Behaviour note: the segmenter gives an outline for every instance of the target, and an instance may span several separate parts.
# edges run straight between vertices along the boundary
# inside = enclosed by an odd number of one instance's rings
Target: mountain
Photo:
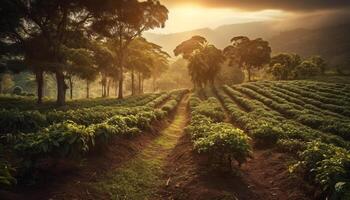
[[[332,65],[350,65],[350,24],[347,23],[343,24],[324,27],[316,29],[297,29],[280,33],[280,34],[274,36],[268,40],[274,52],[293,52],[301,55],[307,57],[313,55],[320,55],[324,57]]]
[[[230,43],[230,39],[234,36],[241,35],[245,35],[249,37],[254,38],[260,37],[265,38],[271,37],[273,35],[277,34],[273,28],[274,22],[253,22],[251,23],[237,24],[221,26],[215,29],[211,29],[207,28],[194,30],[185,32],[174,33],[170,34],[165,34],[145,33],[144,36],[147,40],[158,44],[162,46],[166,51],[172,55],[173,49],[179,44],[183,41],[189,39],[195,35],[200,35],[206,38],[210,43],[214,44],[219,48],[223,48]]]
[[[251,23],[227,25],[221,26],[215,29],[211,29],[207,28],[184,32],[168,34],[145,33],[144,36],[150,41],[160,45],[171,55],[173,55],[173,49],[183,41],[188,39],[195,35],[200,35],[206,38],[211,43],[222,49],[228,45],[231,38],[235,36],[244,35],[253,38],[262,38],[270,42],[273,52],[273,53],[284,52],[293,52],[306,57],[313,55],[320,55],[327,59],[331,65],[343,65],[350,66],[350,23],[327,25],[309,28],[296,28],[289,30],[278,28],[278,22],[274,22],[255,22]]]

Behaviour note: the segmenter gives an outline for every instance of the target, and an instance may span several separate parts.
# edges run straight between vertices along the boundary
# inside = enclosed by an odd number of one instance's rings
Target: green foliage
[[[307,143],[306,149],[300,153],[300,161],[294,165],[290,167],[290,171],[293,172],[298,170],[302,170],[313,180],[322,187],[323,191],[327,193],[330,199],[344,199],[345,197],[349,197],[350,191],[349,193],[350,175],[349,171],[350,161],[350,156],[349,152],[344,149],[317,141]]]
[[[293,154],[298,160],[297,164],[290,167],[290,170],[294,172],[303,172],[308,180],[322,187],[325,196],[331,199],[347,199],[349,196],[349,162],[349,152],[350,146],[348,140],[349,125],[349,120],[344,114],[343,110],[347,110],[348,105],[346,101],[348,92],[346,85],[342,84],[333,85],[325,83],[298,81],[290,82],[270,82],[250,83],[232,87],[224,86],[223,90],[219,89],[218,94],[231,116],[232,120],[240,126],[252,136],[255,142],[276,143],[279,150]],[[345,91],[340,94],[340,90]]]
[[[125,102],[121,102],[116,106],[94,106],[90,108],[74,109],[63,111],[52,111],[42,114],[37,111],[17,111],[16,115],[10,110],[2,110],[3,119],[0,123],[4,124],[9,134],[3,136],[1,142],[7,147],[9,151],[15,153],[17,162],[15,164],[18,171],[17,176],[21,176],[32,172],[42,167],[41,164],[43,160],[48,159],[54,160],[61,159],[70,159],[78,161],[94,149],[102,148],[110,142],[121,137],[126,138],[131,138],[151,129],[153,122],[163,119],[174,110],[184,95],[189,90],[178,90],[167,93],[152,95],[147,95],[142,98],[132,98]],[[1,161],[0,175],[4,175],[4,181],[8,181],[12,180],[8,175],[6,170],[10,169],[6,163]],[[14,130],[20,130],[27,133],[19,133],[19,131],[15,134]],[[134,106],[140,103],[145,103],[145,106]],[[95,101],[92,105],[98,104]],[[160,108],[154,108],[159,106]],[[12,116],[12,118],[6,116]],[[6,120],[12,119],[12,121]]]
[[[271,73],[277,80],[291,80],[297,78],[303,78],[315,76],[325,72],[326,64],[323,58],[319,56],[313,56],[308,59],[303,60],[299,55],[295,54],[290,54],[282,53],[272,57],[270,63],[270,67],[267,72]]]
[[[200,88],[204,87],[209,83],[213,86],[215,79],[219,73],[221,68],[221,64],[223,63],[224,59],[222,52],[213,45],[209,45],[206,39],[200,36],[193,36],[192,38],[183,42],[175,48],[174,52],[176,56],[181,55],[185,59],[189,61],[188,69],[193,83],[196,87]]]
[[[231,39],[232,45],[227,46],[224,50],[224,54],[230,61],[231,65],[236,64],[241,68],[247,70],[248,74],[248,81],[251,81],[251,71],[253,68],[260,69],[266,64],[270,63],[271,55],[271,48],[268,42],[260,38],[252,40],[245,36],[238,36]]]
[[[300,65],[296,67],[295,72],[296,76],[299,78],[315,76],[321,73],[321,68],[310,61],[306,60],[307,61],[303,61]]]
[[[21,87],[17,86],[13,89],[12,94],[17,95],[21,95],[23,93],[23,89]]]
[[[216,98],[212,97],[209,98],[209,99],[203,102],[196,106],[195,111],[196,113],[204,115],[210,118],[215,122],[221,122],[224,120],[225,116],[224,112],[222,109],[220,104]]]
[[[222,156],[228,156],[234,158],[240,165],[245,162],[250,153],[250,147],[248,143],[249,138],[241,129],[233,128],[231,124],[223,123],[212,123],[214,124],[209,124],[210,128],[205,126],[204,130],[199,126],[195,132],[201,132],[199,131],[205,132],[206,136],[200,137],[194,141],[194,148],[200,153],[207,153],[211,155],[215,155],[217,153]]]
[[[192,95],[189,101],[189,104],[192,111],[192,116],[190,125],[186,129],[191,135],[195,150],[199,153],[207,154],[211,159],[211,164],[214,164],[214,159],[221,159],[220,164],[228,165],[231,166],[231,159],[235,159],[240,165],[245,162],[250,153],[250,147],[248,143],[250,139],[242,130],[235,128],[229,124],[220,122],[224,119],[223,111],[218,100],[214,98],[210,98],[206,101],[201,102],[197,96]],[[228,160],[224,159],[228,158]]]
[[[13,173],[14,169],[10,167],[8,163],[3,161],[1,161],[0,164],[0,188],[9,187],[17,183],[16,179],[11,175]]]
[[[46,116],[37,111],[26,111],[22,112],[18,110],[0,110],[0,130],[2,133],[23,132],[37,131],[39,128],[47,125]]]
[[[3,159],[4,149],[3,145],[0,144],[0,188],[3,188],[12,186],[18,182],[16,180],[13,176],[14,171],[15,171],[5,159],[4,157]]]

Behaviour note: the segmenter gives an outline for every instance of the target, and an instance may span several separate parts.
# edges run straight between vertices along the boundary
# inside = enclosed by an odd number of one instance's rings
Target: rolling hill
[[[322,27],[302,28],[297,28],[290,30],[284,29],[276,29],[276,22],[252,22],[254,23],[237,24],[221,26],[215,29],[204,28],[191,31],[168,34],[145,33],[145,37],[150,41],[161,45],[168,52],[172,55],[172,51],[178,44],[194,35],[201,35],[208,39],[209,42],[215,45],[219,48],[223,48],[228,45],[230,40],[233,36],[244,35],[253,38],[261,37],[269,41],[274,53],[283,52],[292,52],[297,53],[305,57],[312,55],[320,55],[326,58],[332,66],[339,65],[346,66],[350,65],[350,38],[348,37],[350,34],[350,23],[327,25]]]

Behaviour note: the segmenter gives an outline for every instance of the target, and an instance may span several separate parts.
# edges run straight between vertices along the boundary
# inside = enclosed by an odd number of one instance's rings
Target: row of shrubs
[[[175,109],[182,96],[188,91],[182,90],[171,92],[169,101],[176,102],[171,104],[166,103],[158,109],[140,111],[136,113],[127,115],[115,115],[107,119],[100,123],[92,123],[89,125],[82,125],[70,120],[66,120],[62,122],[51,125],[36,132],[24,134],[9,134],[5,137],[2,137],[2,144],[11,150],[17,171],[15,177],[20,177],[32,173],[41,168],[42,161],[48,159],[52,160],[67,159],[78,160],[83,157],[88,153],[97,148],[102,148],[115,138],[129,138],[151,129],[152,122],[158,121],[163,119],[171,112]],[[6,179],[6,176],[2,177],[0,169],[0,179]],[[12,177],[7,177],[8,180],[12,180]]]
[[[222,90],[218,90],[218,94],[225,104],[226,108],[230,110],[231,118],[239,124],[255,137],[256,141],[263,143],[275,143],[279,138],[298,139],[305,141],[313,140],[319,138],[326,142],[333,143],[336,145],[347,148],[349,147],[349,143],[337,135],[327,134],[304,125],[292,119],[287,119],[281,114],[264,105],[262,102],[246,97],[241,93],[239,91],[225,85]],[[245,112],[241,110],[242,106],[237,105],[245,105],[250,108]]]
[[[341,106],[349,107],[350,105],[350,103],[346,100],[341,99],[343,98],[329,98],[321,96],[316,93],[309,92],[291,85],[286,84],[276,83],[276,86],[279,87],[283,88],[292,92],[299,94],[304,97],[306,97],[317,100],[325,104],[331,104]]]
[[[239,124],[259,143],[275,145],[281,150],[291,153],[296,157],[297,161],[290,166],[290,172],[301,174],[311,182],[321,187],[325,198],[340,199],[345,199],[349,196],[350,172],[349,168],[350,164],[349,144],[337,136],[329,135],[323,133],[304,126],[297,122],[285,119],[278,113],[270,110],[262,104],[260,104],[253,100],[246,100],[243,95],[229,87],[225,85],[224,90],[219,89],[218,94],[227,110],[231,115],[233,121]],[[242,104],[241,99],[245,99],[244,104],[251,102],[250,108],[247,112],[243,111],[240,106],[235,103]]]
[[[349,101],[350,99],[350,86],[347,84],[341,84],[339,83],[335,84],[322,82],[308,81],[294,81],[296,82],[291,82],[291,85],[296,86],[302,89],[311,91],[318,94],[319,95],[324,96],[328,98],[338,98],[343,99]]]
[[[194,145],[194,149],[199,153],[208,155],[210,164],[212,165],[227,166],[231,169],[232,161],[236,160],[240,166],[250,155],[251,150],[249,143],[250,138],[240,129],[234,127],[230,124],[222,122],[224,118],[223,113],[224,113],[217,99],[212,97],[205,101],[201,101],[194,93],[189,100],[189,104],[191,111],[191,120],[190,125],[185,129],[191,136]]]
[[[345,104],[341,105],[335,104],[324,103],[316,99],[310,98],[312,97],[307,97],[303,96],[300,94],[290,91],[287,89],[272,85],[273,84],[265,84],[266,87],[269,87],[274,90],[273,91],[277,92],[276,91],[291,97],[302,100],[304,102],[307,104],[312,105],[319,108],[324,110],[328,110],[332,112],[337,113],[341,115],[349,117],[350,115],[349,107],[350,109],[350,107]]]
[[[296,105],[285,100],[271,93],[267,90],[258,90],[259,92],[240,86],[236,86],[235,88],[255,99],[257,99],[280,113],[292,118],[301,123],[312,128],[318,129],[324,132],[328,132],[342,137],[347,140],[350,140],[350,133],[349,135],[350,127],[350,121],[346,119],[338,118],[323,114],[324,113],[315,113],[304,107],[298,109],[299,105]]]
[[[69,120],[82,125],[87,125],[95,123],[99,123],[115,115],[128,115],[137,113],[141,111],[148,110],[152,110],[156,106],[160,104],[166,100],[171,95],[168,93],[162,93],[164,94],[150,95],[144,98],[140,99],[138,105],[144,105],[142,106],[136,106],[136,102],[132,98],[131,101],[124,102],[115,106],[96,106],[88,108],[75,109],[71,109],[66,111],[60,110],[55,110],[46,112],[32,111],[8,110],[0,110],[0,132],[3,133],[26,132],[33,132],[38,131],[41,127],[46,127],[52,124],[62,122],[66,120]]]
[[[136,106],[143,105],[148,102],[158,97],[160,94],[151,93],[153,94],[146,94],[134,96],[129,96],[124,99],[108,98],[92,98],[88,99],[68,100],[65,106],[61,107],[57,107],[56,102],[47,98],[43,98],[43,103],[39,106],[34,99],[26,97],[20,96],[0,96],[0,109],[15,109],[23,111],[30,110],[39,110],[42,112],[47,112],[53,109],[62,110],[68,110],[86,108],[91,108],[97,106],[122,106],[127,104]]]
[[[342,113],[344,112],[344,108],[340,106],[328,104],[323,104],[323,103],[313,99],[302,97],[302,96],[289,91],[282,91],[284,90],[270,85],[271,84],[245,84],[242,86],[253,90],[270,98],[272,98],[279,103],[283,103],[286,101],[295,108],[299,110],[303,110],[307,109],[307,113],[318,114],[327,115],[331,117],[336,117],[341,118],[343,117]],[[331,107],[331,109],[326,109]]]

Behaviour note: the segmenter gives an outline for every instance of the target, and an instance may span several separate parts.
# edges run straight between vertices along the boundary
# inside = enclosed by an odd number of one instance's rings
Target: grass
[[[175,117],[169,126],[161,132],[159,137],[154,140],[151,144],[142,151],[134,158],[129,161],[119,168],[106,174],[103,179],[93,185],[94,188],[102,193],[106,193],[113,199],[120,200],[129,199],[138,200],[153,199],[159,187],[165,184],[161,177],[163,172],[162,168],[165,160],[170,150],[175,147],[178,139],[181,135],[186,122],[186,105],[180,105]]]

